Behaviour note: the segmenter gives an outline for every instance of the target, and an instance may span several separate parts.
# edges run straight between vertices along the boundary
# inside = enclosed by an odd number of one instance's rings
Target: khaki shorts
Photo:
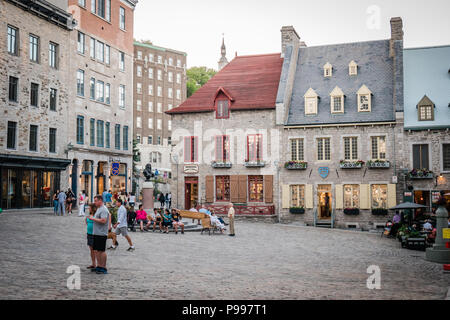
[[[117,228],[115,231],[116,235],[120,235],[120,234],[125,237],[126,236],[128,235],[128,227],[119,227],[121,228]]]

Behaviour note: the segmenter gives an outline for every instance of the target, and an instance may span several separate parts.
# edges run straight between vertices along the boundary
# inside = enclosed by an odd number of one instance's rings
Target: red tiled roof
[[[266,109],[274,109],[283,60],[278,52],[277,54],[272,54],[245,56],[239,56],[234,59],[184,102],[179,106],[165,112],[171,114],[215,111],[214,104],[217,94],[221,91],[227,95],[232,97],[231,106],[231,110]]]

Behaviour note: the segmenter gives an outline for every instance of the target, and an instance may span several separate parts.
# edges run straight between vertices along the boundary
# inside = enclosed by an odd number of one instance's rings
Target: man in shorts
[[[181,233],[184,234],[184,223],[180,220],[182,220],[182,218],[178,210],[174,209],[172,209],[172,216],[173,226],[175,230],[175,234],[178,234],[178,227],[181,227]]]
[[[97,262],[97,267],[91,270],[96,272],[98,274],[107,274],[106,264],[107,256],[105,251],[106,247],[106,243],[110,221],[110,215],[108,210],[104,204],[103,199],[101,195],[97,195],[94,199],[95,207],[96,205],[97,210],[93,218],[89,218],[94,222],[93,229],[93,233],[94,237],[93,242],[93,248]]]
[[[116,236],[121,235],[126,238],[130,246],[127,250],[128,251],[132,251],[136,250],[129,235],[128,234],[127,212],[126,208],[123,204],[123,200],[119,198],[119,199],[116,200],[116,205],[118,208],[117,222],[118,223],[114,224],[115,232]],[[115,249],[115,246],[113,244],[112,249]]]
[[[161,214],[157,208],[154,208],[154,213],[155,217],[153,223],[153,232],[155,232],[156,225],[160,226],[159,227],[160,232],[162,232],[162,218]]]

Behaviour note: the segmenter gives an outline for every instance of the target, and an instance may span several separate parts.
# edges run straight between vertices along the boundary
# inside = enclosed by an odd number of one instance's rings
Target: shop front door
[[[198,202],[198,178],[196,177],[186,177],[185,180],[185,209],[188,210],[193,207],[197,206]]]
[[[332,206],[331,195],[332,197],[331,190],[331,185],[318,185],[318,194],[317,192],[318,200],[318,218],[321,219],[331,219]]]

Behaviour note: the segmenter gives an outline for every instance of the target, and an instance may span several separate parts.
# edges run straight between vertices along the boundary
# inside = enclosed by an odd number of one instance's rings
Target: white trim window
[[[153,79],[154,77],[154,70],[153,68],[149,68],[148,71],[148,75],[149,79]]]
[[[330,99],[331,103],[330,108],[331,106],[331,113],[344,113],[344,97],[345,97],[343,92],[340,88],[336,86],[332,92],[330,94]]]
[[[162,130],[162,119],[157,119],[157,130]]]
[[[119,10],[119,25],[120,29],[125,30],[125,9],[122,7],[120,7]]]
[[[290,196],[291,194],[290,201],[290,206],[293,207],[304,207],[305,205],[305,185],[290,185]]]
[[[148,88],[148,94],[152,96],[153,96],[154,92],[153,91],[153,85],[149,85]]]
[[[137,111],[142,111],[142,100],[138,99],[136,101],[136,107]]]
[[[311,88],[305,93],[304,97],[305,101],[305,115],[316,115],[318,112],[318,96],[316,92]]]
[[[154,110],[153,105],[153,101],[149,101],[148,104],[148,112],[153,112]]]
[[[357,94],[358,102],[358,112],[370,112],[371,110],[371,101],[372,93],[365,84],[358,90]]]
[[[162,79],[162,70],[158,69],[157,72],[157,79],[161,81]]]
[[[153,118],[148,118],[148,129],[153,129]]]
[[[176,77],[176,81],[179,85],[181,82],[181,74],[179,73],[177,73]]]
[[[331,153],[330,138],[317,138],[317,157],[318,161],[327,161],[331,160]]]
[[[168,88],[168,98],[173,98],[173,88]]]
[[[142,77],[142,66],[139,66],[138,64],[136,71],[137,77]]]
[[[344,159],[347,160],[358,160],[358,141],[357,137],[344,137]]]
[[[178,89],[176,91],[176,99],[181,100],[181,91],[182,90]]]
[[[172,129],[172,120],[168,120],[168,126],[167,124],[168,131],[171,131]]]
[[[140,116],[136,117],[136,126],[137,128],[141,128],[142,126],[142,120]]]
[[[359,201],[360,185],[355,184],[355,185],[348,184],[343,186],[344,194],[344,208],[350,208],[348,209],[355,208],[359,208]]]
[[[158,97],[162,97],[162,88],[163,87],[159,86],[157,88],[157,95]]]
[[[332,77],[332,69],[333,69],[332,65],[328,62],[323,66],[324,73],[324,77],[328,78]]]
[[[158,113],[162,113],[162,104],[163,103],[159,102],[157,104],[157,111]]]
[[[384,136],[372,136],[371,139],[371,156],[373,160],[385,160],[386,158],[386,137]]]
[[[358,66],[354,60],[352,60],[349,64],[349,75],[352,76],[356,76],[358,73]]]
[[[292,138],[293,139],[290,139],[291,161],[303,161],[304,159],[304,139],[302,138]]]
[[[173,80],[173,72],[169,72],[168,75],[168,82],[171,82],[172,84]]]
[[[121,109],[125,109],[125,85],[120,85],[119,88],[119,106]]]
[[[137,83],[136,86],[136,92],[139,94],[143,93],[142,92],[142,83]]]

